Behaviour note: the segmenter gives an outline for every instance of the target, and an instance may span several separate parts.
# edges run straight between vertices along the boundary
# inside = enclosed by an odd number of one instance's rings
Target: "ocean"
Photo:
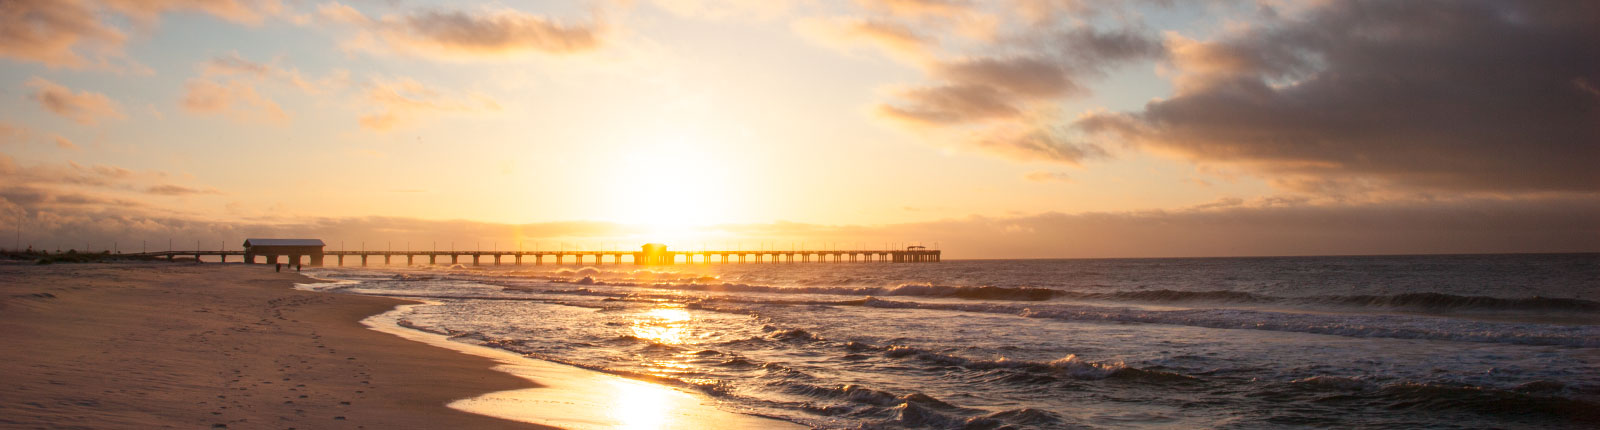
[[[323,268],[308,271],[318,277],[355,281],[314,287],[329,292],[416,298],[430,302],[400,314],[400,325],[525,355],[707,394],[724,410],[768,416],[820,428],[994,429],[999,428],[1595,428],[1600,425],[1600,254],[1026,260],[959,260],[920,264],[850,263],[553,266],[543,265]]]

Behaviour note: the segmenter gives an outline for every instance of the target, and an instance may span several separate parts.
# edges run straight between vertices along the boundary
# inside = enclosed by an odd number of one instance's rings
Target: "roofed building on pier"
[[[244,246],[245,263],[255,263],[255,256],[265,256],[268,264],[277,264],[281,262],[289,264],[307,264],[313,266],[322,266],[323,260],[325,243],[319,239],[288,239],[252,238],[244,240]],[[280,261],[279,257],[289,257],[284,261]],[[300,257],[306,257],[309,261],[302,261]]]

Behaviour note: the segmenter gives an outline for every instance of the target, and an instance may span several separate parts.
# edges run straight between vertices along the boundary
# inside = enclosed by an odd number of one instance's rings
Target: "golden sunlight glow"
[[[682,308],[656,308],[641,314],[630,327],[636,337],[664,344],[684,344],[687,332],[686,325],[691,319],[690,313]]]
[[[671,407],[675,400],[668,397],[672,392],[643,382],[619,379],[609,381],[615,395],[614,407],[610,409],[611,418],[616,419],[617,425],[613,428],[638,430],[666,428],[671,424],[669,415]]]
[[[643,226],[660,235],[681,236],[693,227],[728,222],[733,219],[731,202],[738,197],[729,195],[731,189],[738,184],[728,174],[728,161],[713,150],[691,138],[680,136],[665,138],[657,137],[655,144],[642,144],[619,156],[616,170],[607,175],[612,182],[607,193],[607,218],[617,222]]]

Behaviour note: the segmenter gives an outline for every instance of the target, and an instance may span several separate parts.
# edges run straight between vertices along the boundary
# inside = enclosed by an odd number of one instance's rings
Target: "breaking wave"
[[[1081,292],[1029,287],[963,286],[927,284],[905,284],[883,287],[824,286],[781,286],[720,282],[714,277],[686,277],[667,282],[652,282],[603,280],[591,274],[574,279],[556,280],[562,283],[650,288],[663,290],[720,293],[747,293],[946,298],[1001,301],[1042,301],[1057,300],[1141,303],[1199,303],[1302,306],[1315,307],[1340,306],[1386,310],[1404,310],[1424,312],[1537,312],[1600,313],[1600,302],[1582,299],[1541,297],[1509,298],[1435,293],[1410,293],[1391,295],[1334,295],[1286,297],[1227,290],[1187,291],[1165,289],[1107,292]]]

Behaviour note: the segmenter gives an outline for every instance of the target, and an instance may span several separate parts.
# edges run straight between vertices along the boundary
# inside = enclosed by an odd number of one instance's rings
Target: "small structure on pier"
[[[641,247],[641,252],[634,254],[634,263],[640,265],[674,264],[675,255],[667,251],[667,245],[658,243],[647,243]]]
[[[288,257],[286,264],[302,264],[301,257],[309,257],[309,262],[303,263],[313,266],[321,266],[323,262],[325,243],[319,239],[283,239],[251,238],[244,241],[244,259],[246,263],[254,263],[255,256],[265,256],[268,264],[278,264],[280,255]]]

